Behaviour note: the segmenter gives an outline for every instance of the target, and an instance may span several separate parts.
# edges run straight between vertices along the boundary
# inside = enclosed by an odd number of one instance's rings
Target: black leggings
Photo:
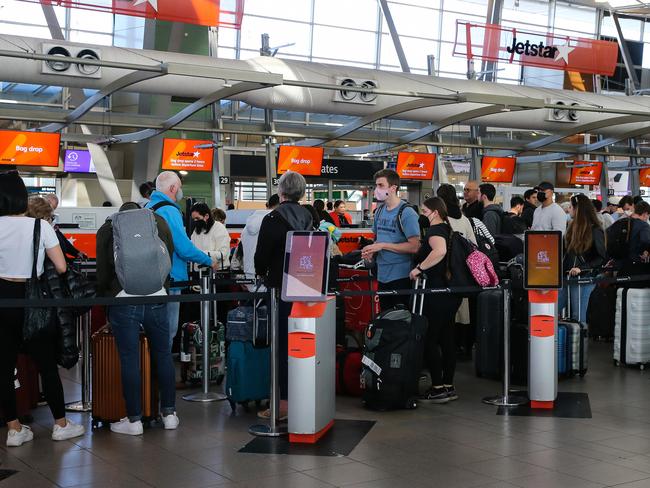
[[[23,347],[22,340],[24,313],[22,308],[6,308],[2,310],[3,319],[0,325],[0,404],[5,420],[9,422],[18,419],[18,414],[16,404],[16,391],[14,381],[14,371],[16,367],[18,353],[21,349],[28,353],[37,365],[41,378],[44,395],[55,420],[65,417],[64,393],[58,370],[56,359],[56,348],[51,341],[35,341],[28,344]],[[5,298],[25,299],[25,283],[11,282],[0,278],[0,297]]]
[[[432,386],[447,385],[453,385],[456,363],[455,328],[455,316],[462,300],[461,297],[450,295],[428,295],[425,300],[425,314],[428,320],[428,327],[425,351],[425,363],[431,373]]]

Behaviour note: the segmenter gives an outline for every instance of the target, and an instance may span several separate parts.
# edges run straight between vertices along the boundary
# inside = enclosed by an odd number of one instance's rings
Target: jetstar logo
[[[513,36],[513,41],[511,46],[506,47],[507,52],[510,53],[523,54],[531,56],[536,56],[544,58],[555,58],[558,48],[554,46],[546,46],[543,42],[539,42],[539,44],[533,44],[527,39],[525,43],[521,42],[517,42],[517,38]]]
[[[184,151],[180,151],[176,153],[176,157],[198,157],[200,156],[200,152],[199,151],[193,152]]]

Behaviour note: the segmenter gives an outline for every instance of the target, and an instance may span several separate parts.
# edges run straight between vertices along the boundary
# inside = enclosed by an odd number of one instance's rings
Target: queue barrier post
[[[278,437],[288,435],[288,430],[286,425],[280,425],[279,417],[280,407],[279,376],[279,340],[278,327],[279,323],[278,290],[273,288],[270,291],[270,308],[269,312],[270,316],[271,342],[271,377],[270,400],[270,415],[269,424],[258,424],[252,425],[249,429],[249,433],[256,436],[267,437]]]
[[[81,335],[79,340],[81,352],[80,351],[81,371],[81,400],[66,404],[65,409],[70,412],[89,412],[92,410],[91,393],[91,314],[90,310],[79,317],[77,321]]]
[[[510,280],[505,280],[502,282],[503,296],[503,336],[504,340],[503,361],[503,394],[490,397],[486,397],[482,401],[487,404],[498,406],[503,406],[507,407],[527,404],[529,399],[521,396],[510,394],[510,302],[511,295]]]
[[[209,392],[210,382],[210,324],[211,308],[210,301],[206,300],[201,301],[200,317],[202,332],[202,391],[182,396],[182,400],[193,402],[203,402],[203,403],[226,400],[227,396],[223,393]],[[212,268],[200,268],[201,293],[205,295],[211,293],[212,289]],[[212,307],[215,323],[217,320],[217,301],[214,299]]]

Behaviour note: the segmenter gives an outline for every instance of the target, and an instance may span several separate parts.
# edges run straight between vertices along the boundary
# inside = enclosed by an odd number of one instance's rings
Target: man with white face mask
[[[378,284],[379,290],[393,290],[408,289],[413,286],[408,276],[412,268],[413,255],[420,249],[420,230],[417,213],[405,202],[400,199],[397,193],[400,185],[400,178],[396,172],[389,169],[378,171],[374,176],[376,184],[374,196],[378,203],[374,216],[373,228],[376,238],[374,244],[365,247],[362,251],[362,258],[367,259],[376,259]],[[400,304],[408,306],[410,296],[402,295],[380,297],[381,309],[385,310]]]
[[[173,287],[173,282],[188,281],[187,262],[197,263],[206,266],[212,266],[215,271],[219,269],[219,263],[207,254],[196,247],[187,236],[185,229],[181,212],[176,203],[183,199],[182,183],[178,175],[170,171],[164,171],[156,178],[156,190],[151,194],[150,201],[147,206],[166,221],[172,234],[174,249],[172,256],[171,283],[169,295],[179,295],[182,289]],[[169,302],[167,307],[169,320],[170,346],[177,332],[180,307],[180,302]]]

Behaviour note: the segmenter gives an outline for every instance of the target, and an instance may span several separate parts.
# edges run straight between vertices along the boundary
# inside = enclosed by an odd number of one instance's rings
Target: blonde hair
[[[39,196],[29,197],[28,204],[28,209],[26,215],[37,219],[43,219],[47,220],[51,218],[53,213],[52,208],[50,204],[45,198]]]

